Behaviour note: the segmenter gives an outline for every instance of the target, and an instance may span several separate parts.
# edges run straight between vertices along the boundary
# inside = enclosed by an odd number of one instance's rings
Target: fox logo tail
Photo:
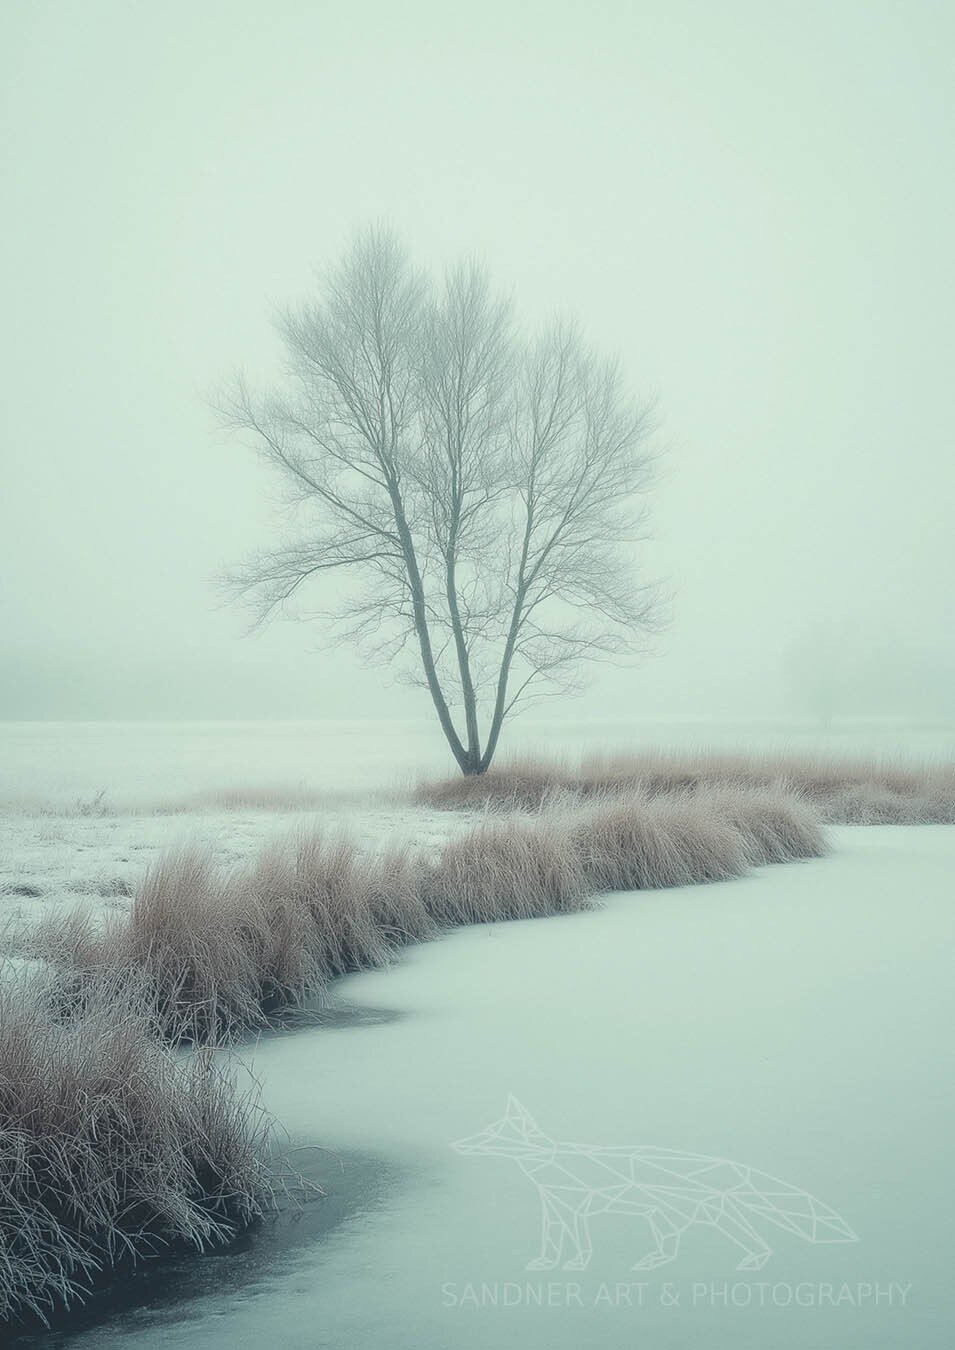
[[[848,1243],[858,1241],[858,1236],[837,1211],[808,1193],[778,1178],[756,1172],[750,1172],[747,1186],[733,1192],[733,1198],[752,1215],[763,1219],[812,1243]]]

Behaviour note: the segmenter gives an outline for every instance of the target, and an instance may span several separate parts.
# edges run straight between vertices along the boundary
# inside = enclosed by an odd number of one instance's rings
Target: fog
[[[596,346],[618,353],[636,391],[657,393],[665,443],[646,564],[672,591],[670,627],[637,669],[601,671],[587,696],[550,714],[655,717],[897,716],[922,719],[955,716],[955,606],[952,581],[955,154],[955,11],[944,3],[686,3],[408,5],[176,0],[158,7],[121,0],[36,0],[6,7],[0,25],[4,223],[3,444],[0,717],[30,719],[427,716],[427,701],[300,624],[279,624],[246,639],[243,614],[218,603],[215,575],[274,536],[276,486],[248,449],[218,428],[205,395],[236,366],[266,376],[277,362],[269,315],[276,303],[302,297],[359,225],[387,219],[426,265],[476,253],[530,321],[572,311]]]

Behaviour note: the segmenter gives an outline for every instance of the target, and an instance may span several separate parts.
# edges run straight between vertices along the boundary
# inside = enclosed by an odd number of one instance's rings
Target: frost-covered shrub
[[[46,977],[1,971],[0,980],[0,1325],[49,1316],[80,1301],[107,1272],[168,1248],[206,1249],[226,1242],[274,1206],[269,1166],[269,1127],[253,1096],[239,1094],[232,1079],[203,1051],[186,1060],[173,1054],[156,1039],[149,1010],[134,997],[136,980],[87,982],[82,1003],[63,1016],[63,990]]]

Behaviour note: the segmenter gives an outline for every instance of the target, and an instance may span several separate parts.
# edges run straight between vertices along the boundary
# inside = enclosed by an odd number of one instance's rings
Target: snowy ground
[[[406,953],[396,967],[343,980],[340,995],[368,1013],[366,1019],[271,1037],[242,1052],[262,1081],[266,1103],[296,1141],[324,1144],[326,1198],[309,1209],[295,1243],[266,1238],[232,1265],[189,1263],[210,1276],[146,1307],[69,1339],[80,1350],[356,1347],[412,1350],[666,1346],[673,1350],[831,1350],[947,1347],[952,1343],[953,1163],[953,909],[954,828],[835,829],[833,856],[714,886],[612,897],[595,913],[467,930]],[[433,848],[461,818],[409,809],[400,799],[362,796],[372,752],[357,733],[324,757],[326,777],[295,775],[304,735],[260,740],[266,775],[242,770],[240,750],[224,775],[225,733],[125,733],[66,730],[22,737],[4,763],[8,806],[1,818],[3,906],[25,918],[87,892],[103,905],[119,905],[154,851],[184,835],[209,840],[228,863],[305,818],[349,827],[371,846],[398,833]],[[541,1240],[539,1189],[510,1156],[450,1148],[504,1116],[509,1094],[521,1101],[547,1140],[525,1123],[521,1146],[550,1149],[547,1139],[606,1148],[638,1145],[733,1160],[809,1193],[843,1217],[858,1242],[819,1243],[748,1210],[750,1251],[773,1251],[762,1268],[736,1269],[746,1249],[724,1231],[690,1222],[670,1265],[632,1269],[654,1246],[647,1218],[615,1213],[594,1217],[589,1266],[527,1270]],[[339,792],[311,810],[225,810],[183,796],[258,780]],[[83,815],[69,799],[113,783],[117,799],[141,793],[139,814]],[[953,747],[936,739],[836,747],[943,754]],[[592,1191],[606,1160],[563,1163]],[[428,766],[420,744],[396,764],[396,774]],[[673,1157],[669,1187],[685,1191],[686,1157]],[[152,787],[133,761],[152,746]],[[177,814],[154,814],[162,796],[178,799]],[[562,1263],[583,1249],[579,1234],[566,1240]],[[111,777],[94,777],[123,742]],[[37,898],[9,893],[24,884],[43,891]]]

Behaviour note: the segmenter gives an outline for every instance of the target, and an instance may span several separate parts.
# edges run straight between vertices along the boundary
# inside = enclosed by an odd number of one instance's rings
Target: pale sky
[[[477,253],[532,322],[556,310],[574,313],[594,345],[619,354],[635,391],[657,391],[668,448],[654,499],[649,566],[673,591],[671,628],[639,669],[607,673],[566,715],[766,716],[810,710],[816,683],[837,682],[839,712],[954,716],[955,310],[955,8],[944,0],[632,0],[628,3],[327,4],[317,0],[9,0],[0,16],[3,329],[0,718],[271,718],[428,715],[427,697],[322,646],[318,632],[288,622],[247,640],[240,612],[216,607],[213,576],[274,536],[273,484],[251,454],[217,429],[204,394],[236,366],[267,375],[276,355],[268,318],[275,303],[302,298],[360,225],[390,220],[424,265]]]

